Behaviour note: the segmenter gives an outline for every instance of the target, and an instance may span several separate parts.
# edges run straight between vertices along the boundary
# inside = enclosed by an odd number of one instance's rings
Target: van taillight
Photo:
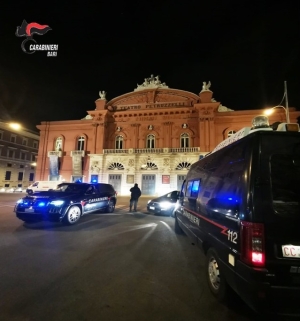
[[[265,249],[264,224],[260,223],[254,223],[242,221],[241,224],[241,228],[240,232],[241,238],[241,260],[247,264],[252,266],[263,267],[265,264]]]

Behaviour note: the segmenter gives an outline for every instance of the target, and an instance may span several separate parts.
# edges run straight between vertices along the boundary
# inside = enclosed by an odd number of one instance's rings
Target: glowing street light
[[[290,123],[289,113],[289,109],[283,106],[279,105],[277,106],[275,106],[266,110],[265,110],[264,114],[269,115],[271,115],[274,111],[275,108],[283,108],[285,110],[286,120],[287,123]]]
[[[18,123],[9,123],[9,125],[12,129],[16,130],[20,130],[21,129],[21,125]]]

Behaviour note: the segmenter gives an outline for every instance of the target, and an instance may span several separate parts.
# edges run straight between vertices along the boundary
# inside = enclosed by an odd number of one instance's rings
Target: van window
[[[273,201],[273,206],[275,214],[280,216],[287,217],[299,217],[300,213],[300,209],[299,205],[300,199],[300,155],[273,154],[270,161],[271,169],[271,178]]]
[[[186,196],[188,197],[197,198],[200,188],[200,178],[199,180],[189,181],[188,180],[187,187]]]

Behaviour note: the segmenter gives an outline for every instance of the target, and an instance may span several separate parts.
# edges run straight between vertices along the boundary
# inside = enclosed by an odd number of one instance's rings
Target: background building
[[[4,191],[25,190],[27,186],[33,182],[35,178],[35,168],[39,142],[39,134],[23,128],[19,125],[0,121],[0,191]]]
[[[198,94],[171,88],[152,75],[133,91],[107,101],[105,91],[100,91],[95,110],[87,111],[87,115],[84,119],[78,120],[43,122],[36,127],[40,130],[40,144],[37,161],[37,180],[57,180],[93,182],[107,182],[112,184],[120,195],[128,195],[130,189],[134,183],[138,183],[144,195],[159,195],[175,189],[180,189],[182,183],[191,164],[211,151],[217,144],[243,127],[251,127],[252,118],[261,114],[263,110],[234,111],[224,106],[213,98],[213,93],[210,89],[211,84],[203,83],[202,91]],[[278,108],[270,118],[270,123],[279,122],[286,122],[285,108]],[[291,122],[296,122],[300,114],[294,108],[290,108],[290,116]]]

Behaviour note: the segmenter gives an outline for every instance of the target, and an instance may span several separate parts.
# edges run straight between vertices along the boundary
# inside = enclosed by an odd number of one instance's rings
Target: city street
[[[83,217],[75,226],[65,226],[58,223],[41,222],[32,224],[25,224],[16,218],[13,209],[14,203],[22,194],[1,193],[0,198],[0,253],[1,257],[0,270],[0,321],[25,321],[109,320],[221,320],[254,320],[258,319],[246,305],[235,297],[229,307],[218,303],[209,291],[205,278],[205,258],[197,247],[192,245],[186,236],[174,234],[174,218],[155,216],[147,213],[146,206],[148,198],[142,197],[139,203],[139,211],[135,213],[128,213],[128,197],[119,197],[115,213],[111,214],[99,213]]]

